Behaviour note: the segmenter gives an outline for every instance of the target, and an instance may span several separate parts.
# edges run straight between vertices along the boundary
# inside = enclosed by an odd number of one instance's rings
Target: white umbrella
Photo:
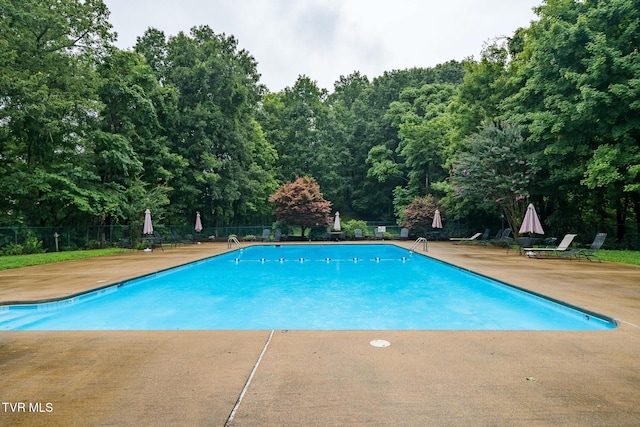
[[[434,217],[432,223],[432,228],[439,228],[439,229],[443,228],[440,211],[436,209],[434,215]]]
[[[519,234],[529,233],[544,234],[544,232],[537,214],[534,206],[531,202],[527,207],[527,211],[519,231]]]
[[[151,217],[151,213],[149,209],[145,209],[145,216],[143,230],[143,234],[153,234],[153,229]]]
[[[203,229],[203,227],[201,221],[201,217],[199,212],[197,212],[196,217],[195,226],[194,228],[196,232],[200,233]]]
[[[333,227],[334,231],[341,231],[341,225],[340,221],[339,212],[336,212],[335,215],[334,225]]]

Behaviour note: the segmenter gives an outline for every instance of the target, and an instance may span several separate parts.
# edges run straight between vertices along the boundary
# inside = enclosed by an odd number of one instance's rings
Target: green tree
[[[328,98],[326,90],[318,88],[316,83],[305,76],[300,76],[293,87],[288,87],[279,93],[266,95],[259,113],[259,120],[264,130],[266,138],[273,143],[278,152],[279,180],[286,181],[302,175],[314,177],[325,191],[325,197],[344,212],[349,212],[349,183],[348,174],[352,167],[352,160],[349,155],[346,135],[342,124],[343,114],[348,111],[340,103]]]
[[[181,169],[188,165],[181,157],[173,152],[159,120],[159,113],[167,112],[166,98],[173,104],[176,99],[170,95],[173,87],[161,87],[152,70],[145,62],[144,58],[136,53],[114,50],[98,65],[98,71],[103,80],[97,92],[103,105],[100,116],[100,127],[90,134],[95,158],[93,163],[101,179],[103,197],[105,201],[101,215],[104,223],[128,222],[134,218],[127,216],[126,200],[125,196],[130,186],[146,182],[150,186],[166,187],[164,194],[169,194],[174,176],[181,175]],[[160,209],[167,208],[161,205],[153,209],[156,217],[161,215]],[[134,210],[135,220],[140,214]]]
[[[167,39],[164,32],[155,28],[148,28],[142,36],[137,37],[137,41],[134,47],[134,51],[144,57],[147,63],[152,69],[160,82],[165,82],[168,69],[167,56]]]
[[[485,124],[469,141],[464,151],[459,152],[453,159],[450,177],[454,198],[470,201],[478,208],[490,212],[498,206],[516,236],[526,208],[529,189],[532,185],[537,168],[536,163],[527,152],[525,144],[518,127],[505,123]]]
[[[387,116],[392,117],[392,121],[397,128],[400,142],[396,150],[403,161],[408,180],[407,191],[414,195],[431,193],[430,183],[443,180],[447,174],[443,167],[445,160],[445,151],[449,145],[450,116],[448,110],[456,91],[455,86],[448,84],[427,84],[418,89],[408,88],[400,94],[400,99],[391,104]]]
[[[563,221],[574,224],[581,222],[581,216],[591,210],[604,214],[607,209],[615,209],[618,225],[618,239],[622,240],[625,234],[624,225],[627,208],[632,203],[640,228],[640,202],[637,173],[640,127],[637,80],[640,76],[637,47],[639,42],[640,12],[634,0],[592,1],[572,1],[548,0],[536,10],[540,19],[524,32],[522,51],[514,61],[515,80],[520,89],[504,105],[512,119],[521,123],[541,162],[541,190],[558,212],[549,219],[555,223]]]
[[[136,48],[152,66],[163,86],[174,88],[177,100],[176,110],[167,109],[160,121],[166,125],[162,133],[170,142],[171,151],[189,163],[173,178],[169,220],[180,223],[191,220],[196,210],[204,213],[217,224],[239,223],[262,220],[270,215],[266,200],[276,187],[274,172],[276,153],[264,137],[255,120],[256,111],[263,89],[258,83],[259,77],[254,59],[245,50],[239,50],[235,38],[216,34],[207,26],[192,28],[189,35],[182,33],[163,41],[161,32],[151,29],[139,40]],[[171,100],[169,92],[159,99]]]
[[[355,212],[356,208],[353,203],[354,195],[361,191],[361,186],[367,175],[367,168],[366,161],[369,148],[364,143],[368,133],[368,124],[366,116],[368,107],[365,100],[365,94],[370,86],[369,79],[358,72],[346,76],[342,76],[334,83],[334,92],[329,96],[328,101],[330,112],[330,126],[334,133],[328,156],[332,156],[333,169],[329,173],[330,180],[323,180],[323,188],[327,189],[327,195],[334,203],[335,209],[348,216],[355,214],[361,216],[362,212]]]
[[[65,223],[86,224],[98,215],[100,201],[99,178],[94,172],[87,154],[88,136],[96,125],[96,117],[102,107],[96,98],[96,89],[99,81],[95,73],[95,60],[104,54],[113,39],[106,6],[99,0],[19,0],[1,0],[0,5],[0,43],[3,47],[0,57],[0,128],[0,168],[3,172],[0,178],[0,208],[4,220],[13,223],[23,222],[34,225],[56,225]]]
[[[462,83],[459,87],[457,101],[466,107],[466,118],[457,125],[463,125],[461,132],[463,137],[475,132],[483,120],[496,120],[501,114],[500,104],[508,94],[507,81],[510,57],[508,47],[508,40],[502,39],[487,44],[483,47],[479,61],[465,61],[464,65],[466,72]]]
[[[393,201],[393,192],[395,187],[404,185],[407,179],[403,163],[399,158],[397,150],[399,143],[398,130],[387,112],[392,102],[397,101],[402,91],[409,87],[418,88],[428,83],[434,83],[438,78],[438,73],[433,69],[416,68],[387,72],[376,78],[362,94],[359,102],[353,102],[353,115],[359,119],[353,123],[357,126],[345,131],[353,138],[348,145],[354,150],[351,154],[352,163],[357,172],[353,174],[353,191],[351,195],[353,210],[366,219],[383,219],[390,220],[394,218]]]
[[[309,175],[319,179],[326,167],[318,162],[318,153],[325,144],[324,138],[328,123],[328,110],[325,104],[327,94],[326,90],[318,88],[316,82],[305,76],[300,76],[292,87],[288,87],[278,94],[271,94],[266,97],[262,111],[261,122],[268,140],[272,142],[278,152],[279,164],[280,168],[278,177],[280,181],[293,180],[296,176]]]

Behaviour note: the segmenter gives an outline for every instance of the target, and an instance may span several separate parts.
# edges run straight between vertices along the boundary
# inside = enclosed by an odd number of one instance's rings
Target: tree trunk
[[[626,212],[628,205],[628,198],[625,198],[621,206],[616,209],[616,220],[617,224],[616,237],[616,242],[621,244],[624,240],[624,236],[626,231]]]
[[[631,196],[636,222],[636,238],[634,244],[634,250],[640,250],[640,194],[634,192]]]

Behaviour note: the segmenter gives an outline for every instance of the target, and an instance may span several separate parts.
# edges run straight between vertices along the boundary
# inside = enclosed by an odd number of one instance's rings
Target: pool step
[[[2,310],[0,313],[0,330],[17,330],[23,327],[36,322],[44,318],[48,317],[51,313],[36,315],[31,314],[33,313],[16,310]]]
[[[9,319],[12,319],[16,317],[16,316],[20,316],[20,313],[14,310],[10,310],[4,309],[5,310],[0,309],[0,324]]]

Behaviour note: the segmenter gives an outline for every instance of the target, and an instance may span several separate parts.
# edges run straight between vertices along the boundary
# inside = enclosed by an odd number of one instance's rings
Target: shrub
[[[25,243],[23,247],[23,254],[32,254],[41,253],[45,252],[43,248],[42,241],[38,239],[35,235],[29,232],[26,239]]]
[[[98,240],[88,240],[85,245],[87,249],[99,249],[103,247],[103,243]]]
[[[12,243],[2,248],[2,256],[20,255],[24,254],[24,249],[22,245]]]
[[[137,250],[142,250],[150,247],[151,245],[143,240],[138,240],[134,246],[134,248]]]
[[[368,235],[368,229],[366,221],[351,219],[353,220],[345,221],[342,225],[342,230],[345,234],[345,239],[354,239],[354,229],[358,229],[362,230],[364,236]]]
[[[309,240],[317,241],[321,241],[326,240],[328,236],[326,228],[322,227],[314,227],[310,229],[309,234]]]

